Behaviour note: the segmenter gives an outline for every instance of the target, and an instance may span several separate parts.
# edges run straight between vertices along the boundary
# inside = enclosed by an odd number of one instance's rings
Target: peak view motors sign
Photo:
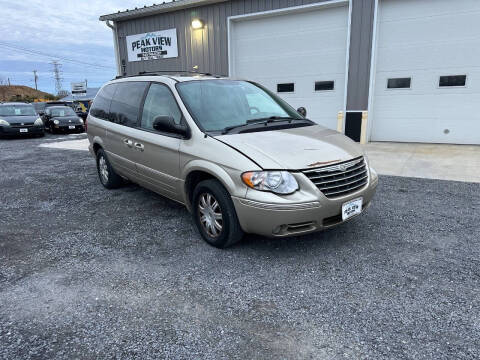
[[[177,36],[176,29],[169,29],[160,31],[146,33],[127,36],[126,39],[128,54],[128,61],[156,60],[158,59],[178,57]]]

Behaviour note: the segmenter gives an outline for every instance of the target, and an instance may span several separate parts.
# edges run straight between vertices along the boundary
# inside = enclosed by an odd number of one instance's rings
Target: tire
[[[51,122],[49,129],[50,129],[50,133],[53,134],[55,134],[55,132],[53,124]]]
[[[103,149],[98,149],[96,156],[97,170],[100,182],[105,188],[110,189],[114,189],[120,187],[123,183],[123,179],[115,172],[110,163]]]
[[[244,234],[240,226],[236,212],[230,195],[221,183],[216,180],[204,180],[198,184],[194,190],[192,206],[192,213],[193,219],[203,239],[212,246],[219,248],[226,248],[236,243],[241,240]]]

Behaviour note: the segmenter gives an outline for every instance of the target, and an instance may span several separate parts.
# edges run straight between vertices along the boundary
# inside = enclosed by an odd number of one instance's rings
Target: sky
[[[26,85],[34,88],[34,79],[33,70],[37,70],[39,90],[56,93],[51,61],[57,59],[61,63],[63,89],[70,90],[70,83],[88,80],[88,87],[97,87],[116,76],[112,30],[98,20],[101,15],[154,4],[155,0],[130,0],[126,1],[114,0],[61,0],[57,1],[47,0],[0,0],[0,82],[5,81],[9,78],[12,85]],[[96,65],[77,64],[56,58],[61,57]],[[41,52],[49,56],[37,54]],[[32,52],[25,52],[22,48]]]

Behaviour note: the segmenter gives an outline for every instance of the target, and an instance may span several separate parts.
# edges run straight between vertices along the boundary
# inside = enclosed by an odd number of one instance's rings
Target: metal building
[[[192,70],[255,80],[270,88],[295,107],[306,106],[310,119],[331,128],[337,129],[337,115],[340,111],[347,115],[342,130],[359,141],[362,116],[366,140],[471,144],[480,144],[480,113],[474,110],[480,95],[480,2],[475,0],[178,0],[173,2],[125,11],[99,17],[113,29],[118,72],[122,75],[134,75],[144,71]]]

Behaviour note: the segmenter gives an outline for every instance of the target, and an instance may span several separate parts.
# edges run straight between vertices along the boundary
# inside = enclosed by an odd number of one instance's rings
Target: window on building
[[[92,116],[105,120],[109,120],[109,114],[111,101],[113,97],[115,92],[116,84],[111,84],[102,88],[96,96],[91,107],[90,111],[89,111]]]
[[[315,91],[329,91],[334,90],[334,81],[316,81],[315,84]]]
[[[466,84],[467,75],[454,75],[452,76],[440,76],[439,82],[439,86],[442,87],[464,87]]]
[[[388,79],[387,86],[388,89],[410,89],[411,87],[411,79],[412,78],[409,77],[405,78],[392,78]]]
[[[277,84],[277,92],[280,93],[294,92],[294,83],[280,83],[282,84]]]
[[[121,125],[136,127],[138,123],[138,116],[140,109],[140,105],[146,88],[148,84],[147,82],[123,82],[121,83],[117,83],[117,88],[110,107],[111,121]]]
[[[153,130],[153,122],[157,116],[171,116],[176,124],[180,124],[182,116],[181,110],[179,108],[174,97],[171,92],[166,86],[154,83],[150,87],[144,103],[141,125],[143,129]]]

